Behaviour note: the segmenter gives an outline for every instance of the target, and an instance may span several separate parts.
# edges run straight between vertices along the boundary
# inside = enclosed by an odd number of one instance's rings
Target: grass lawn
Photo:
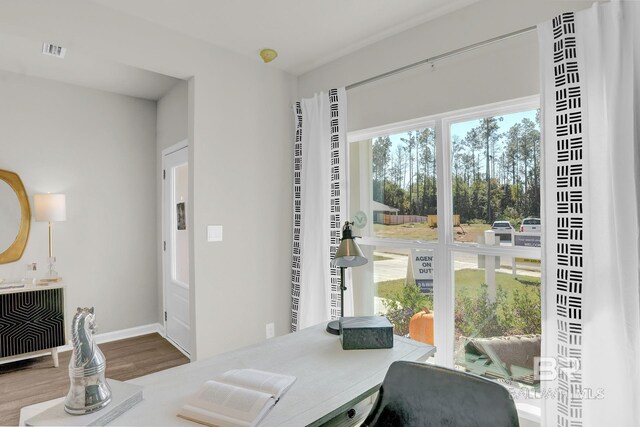
[[[437,228],[433,228],[425,223],[407,223],[398,225],[390,225],[374,224],[374,232],[376,237],[401,239],[410,240],[425,240],[423,241],[437,240]],[[460,242],[477,242],[477,237],[490,228],[490,224],[463,224],[460,226],[454,227],[455,241]]]
[[[506,291],[508,301],[511,301],[513,290],[517,289],[526,292],[531,292],[538,296],[539,292],[540,279],[535,277],[527,276],[517,276],[515,280],[510,274],[496,272],[496,285]],[[472,296],[480,291],[480,284],[485,283],[484,270],[468,269],[455,270],[456,295],[466,294]],[[404,285],[405,279],[398,279],[378,283],[378,296],[384,298],[390,298],[392,294],[399,293]]]

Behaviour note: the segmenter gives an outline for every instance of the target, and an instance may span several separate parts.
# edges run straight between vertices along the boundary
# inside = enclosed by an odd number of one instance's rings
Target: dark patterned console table
[[[0,363],[51,353],[55,367],[59,366],[57,347],[65,345],[65,327],[64,310],[65,306],[64,291],[64,286],[59,284],[44,286],[29,286],[22,288],[15,288],[0,291]]]

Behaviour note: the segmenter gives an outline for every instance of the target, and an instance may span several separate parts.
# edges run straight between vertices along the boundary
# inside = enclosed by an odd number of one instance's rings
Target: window
[[[533,375],[533,361],[540,353],[541,280],[540,257],[540,135],[537,117],[538,98],[530,98],[350,133],[350,213],[367,219],[356,224],[363,239],[359,242],[371,263],[353,270],[355,315],[385,314],[394,325],[395,333],[435,344],[438,348],[434,363],[466,370],[523,387],[538,387]],[[411,318],[425,309],[433,316],[433,336],[410,330]]]

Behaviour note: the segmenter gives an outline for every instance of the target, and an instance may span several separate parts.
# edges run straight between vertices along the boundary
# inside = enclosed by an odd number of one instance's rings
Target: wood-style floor
[[[54,368],[51,356],[46,356],[0,365],[0,426],[18,426],[20,409],[25,406],[65,396],[69,389],[68,365],[72,351],[59,353],[59,368]],[[106,357],[107,364],[106,377],[124,381],[187,363],[189,359],[158,334],[154,333],[142,336],[98,345]]]

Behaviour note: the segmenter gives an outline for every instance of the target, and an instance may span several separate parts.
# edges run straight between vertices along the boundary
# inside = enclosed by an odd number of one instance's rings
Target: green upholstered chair
[[[391,365],[380,388],[378,397],[363,425],[369,427],[414,427],[458,426],[463,427],[506,427],[519,426],[518,415],[512,397],[506,388],[495,382],[470,374],[459,371],[416,362],[398,361]]]

